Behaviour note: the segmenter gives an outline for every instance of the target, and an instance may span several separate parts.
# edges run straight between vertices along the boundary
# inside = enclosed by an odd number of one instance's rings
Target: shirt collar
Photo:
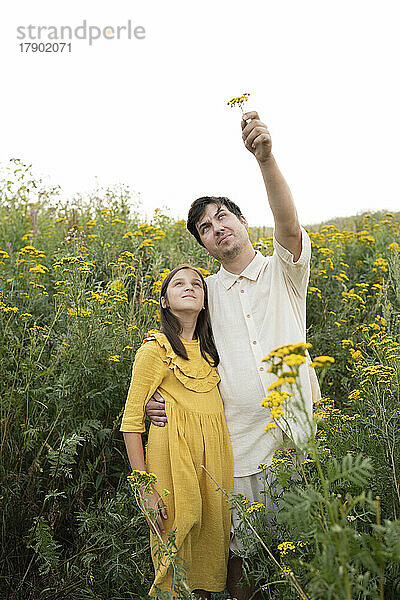
[[[221,265],[220,269],[218,273],[219,279],[223,285],[226,289],[230,289],[236,281],[240,278],[246,278],[255,281],[257,278],[264,263],[264,256],[257,250],[255,256],[246,268],[239,274],[234,274],[228,271]]]

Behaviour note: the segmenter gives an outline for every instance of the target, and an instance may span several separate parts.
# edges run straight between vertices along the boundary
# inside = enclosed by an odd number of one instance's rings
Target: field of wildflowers
[[[146,331],[158,327],[158,296],[163,276],[180,262],[191,262],[207,275],[219,267],[187,233],[184,221],[175,221],[157,209],[150,223],[144,223],[127,187],[109,189],[66,204],[61,201],[58,188],[47,187],[33,176],[29,167],[14,159],[6,169],[0,192],[0,287],[1,457],[0,528],[1,542],[0,597],[12,600],[119,600],[145,598],[153,578],[147,526],[134,501],[122,436],[118,430],[135,354]],[[304,451],[306,458],[299,466],[291,449],[277,454],[271,467],[264,467],[265,480],[280,507],[272,528],[261,519],[261,505],[250,505],[242,498],[231,498],[242,508],[247,577],[269,598],[324,600],[391,599],[400,598],[400,417],[399,394],[400,339],[400,215],[382,211],[308,227],[313,249],[307,320],[310,353],[319,372],[323,398],[315,410],[318,427],[316,437]],[[293,385],[306,348],[292,346],[280,351],[281,365],[290,370]],[[284,403],[291,400],[277,385],[268,397],[259,401],[278,419],[284,418]],[[272,252],[271,230],[252,228],[251,235],[255,247],[264,253]],[[265,358],[280,380],[277,355]]]

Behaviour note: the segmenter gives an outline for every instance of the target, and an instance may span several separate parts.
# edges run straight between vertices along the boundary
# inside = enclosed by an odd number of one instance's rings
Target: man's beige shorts
[[[267,523],[271,523],[279,510],[280,506],[275,504],[268,493],[268,489],[273,479],[274,475],[267,470],[264,474],[262,471],[257,473],[242,477],[234,477],[233,484],[233,494],[242,494],[251,502],[257,502],[265,505],[265,518]],[[230,550],[236,553],[240,553],[243,549],[243,545],[235,534],[235,528],[237,529],[240,521],[237,509],[233,509],[232,512],[230,542]],[[293,442],[284,434],[284,439],[283,448],[294,448]],[[274,452],[271,452],[271,456],[267,457],[266,464],[271,464]],[[299,454],[295,460],[302,463],[305,457]],[[295,481],[299,475],[294,474],[291,478]]]
[[[265,475],[262,472],[242,477],[235,477],[233,481],[233,494],[242,494],[251,502],[257,502],[265,505],[265,516],[267,520],[271,519],[271,515],[275,512],[276,508],[273,503],[268,494],[264,494],[265,487],[268,488],[268,484],[266,485]],[[230,550],[236,553],[240,553],[243,549],[242,544],[235,533],[235,528],[237,528],[240,521],[237,509],[233,509],[232,512],[230,541]]]

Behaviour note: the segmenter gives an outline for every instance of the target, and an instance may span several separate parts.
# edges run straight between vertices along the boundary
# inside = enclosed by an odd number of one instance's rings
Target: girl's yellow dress
[[[122,432],[145,432],[145,405],[157,390],[165,400],[167,423],[164,427],[150,426],[146,460],[147,471],[155,473],[158,479],[155,487],[165,503],[168,517],[164,522],[166,539],[169,530],[176,529],[176,544],[179,556],[184,560],[190,590],[201,589],[216,592],[225,590],[229,547],[231,513],[225,497],[201,466],[205,467],[225,490],[232,491],[233,483],[233,456],[221,398],[218,389],[219,377],[217,369],[211,366],[201,355],[199,340],[183,341],[189,360],[177,356],[164,334],[153,330],[148,335],[136,355],[121,428]],[[171,575],[167,574],[168,564],[158,565],[154,549],[157,538],[150,533],[155,579],[149,593],[152,597],[156,595],[155,586],[168,591],[171,586]],[[164,490],[168,490],[170,494],[164,496]]]

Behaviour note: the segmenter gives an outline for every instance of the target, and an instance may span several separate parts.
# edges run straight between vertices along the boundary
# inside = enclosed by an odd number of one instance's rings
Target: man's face
[[[242,216],[238,217],[232,213],[223,205],[219,207],[215,204],[211,203],[207,205],[203,214],[196,224],[196,227],[202,242],[209,253],[215,258],[221,262],[232,260],[237,257],[247,244],[249,239],[247,230],[248,226],[246,219]]]

